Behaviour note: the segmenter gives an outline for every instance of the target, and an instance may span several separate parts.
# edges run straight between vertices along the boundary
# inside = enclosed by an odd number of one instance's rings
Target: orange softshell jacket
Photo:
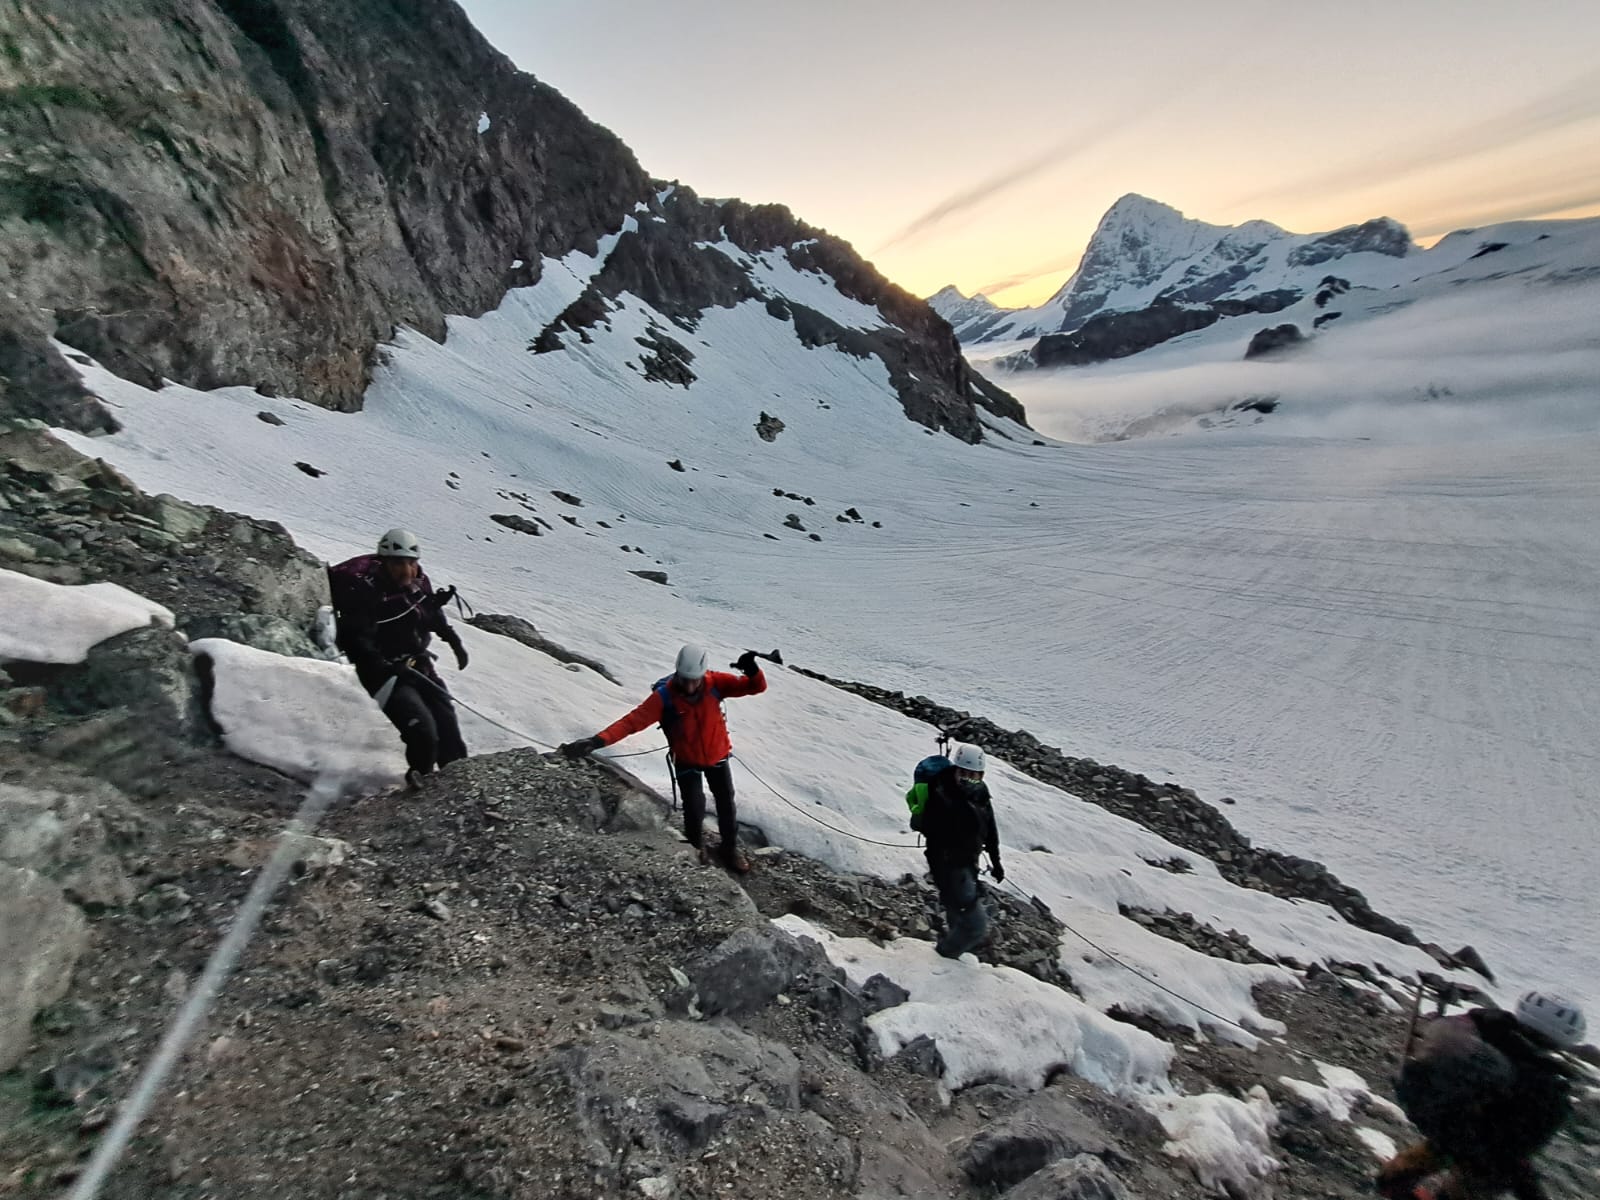
[[[759,669],[753,677],[713,671],[707,673],[700,694],[692,699],[680,693],[672,679],[665,685],[675,713],[663,722],[663,699],[659,690],[653,690],[641,704],[597,735],[602,744],[611,745],[654,724],[662,723],[675,764],[680,767],[706,767],[719,763],[731,755],[731,745],[719,700],[761,694],[768,687],[764,675]]]

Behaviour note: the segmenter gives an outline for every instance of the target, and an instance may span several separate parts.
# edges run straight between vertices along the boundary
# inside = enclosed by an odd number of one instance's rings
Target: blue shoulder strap
[[[659,723],[664,732],[669,732],[679,719],[670,688],[671,676],[660,678],[652,687],[652,691],[660,697],[662,708],[662,713]],[[708,689],[711,699],[720,703],[722,698],[717,688],[713,686]]]

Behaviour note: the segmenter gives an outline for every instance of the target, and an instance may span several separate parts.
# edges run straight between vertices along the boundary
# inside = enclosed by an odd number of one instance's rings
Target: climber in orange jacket
[[[598,734],[562,745],[559,752],[574,759],[659,723],[669,743],[670,764],[682,797],[685,835],[699,851],[702,861],[710,861],[701,837],[705,808],[704,784],[709,784],[716,806],[720,840],[717,853],[725,867],[741,875],[749,871],[749,860],[739,851],[737,818],[730,765],[731,745],[720,701],[765,692],[767,683],[752,651],[746,651],[735,663],[743,675],[707,670],[707,650],[687,644],[678,653],[674,674],[657,682],[644,702]]]

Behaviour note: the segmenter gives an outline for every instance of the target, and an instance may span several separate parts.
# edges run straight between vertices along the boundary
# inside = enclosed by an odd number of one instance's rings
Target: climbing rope
[[[1169,987],[1106,949],[1072,926],[1046,907],[1045,911],[1065,929],[1105,957],[1152,986],[1219,1022],[1237,1029],[1252,1039],[1260,1039],[1264,1036]],[[874,845],[903,849],[918,849],[915,844],[891,843],[871,838],[831,825],[805,810],[780,792],[735,754],[734,759],[784,803],[825,828],[854,840]],[[1003,883],[1029,904],[1043,907],[1041,902],[1021,889],[1012,879],[1008,878]]]
[[[1107,959],[1155,988],[1216,1021],[1238,1030],[1252,1039],[1262,1039],[1265,1035],[1219,1013],[1163,983],[1106,949],[1071,925],[1008,877],[1003,883],[1030,905],[1040,908],[1071,934]],[[829,831],[862,843],[893,849],[922,849],[920,843],[894,843],[868,837],[830,824],[790,799],[736,755],[729,755],[770,792],[790,808]],[[460,700],[455,701],[490,723],[547,749],[555,749],[501,723]],[[664,746],[646,750],[605,756],[609,758],[634,757],[669,750]],[[668,765],[673,784],[673,812],[677,809],[676,773],[668,753]],[[1298,1051],[1280,1047],[1293,1056],[1309,1059]]]
[[[1047,909],[1051,917],[1061,924],[1063,928],[1109,960],[1153,986],[1215,1020],[1237,1029],[1253,1039],[1261,1039],[1264,1035],[1214,1011],[1204,1005],[1163,984],[1138,968],[1126,962],[1076,929],[1054,912]],[[1008,877],[1004,883],[1025,900],[1036,905],[1041,903],[1018,886]]]
[[[107,1134],[101,1139],[84,1170],[72,1187],[67,1200],[94,1200],[195,1033],[205,1019],[256,930],[274,893],[290,872],[297,855],[303,853],[301,839],[311,836],[323,816],[344,792],[343,780],[320,775],[309,789],[299,809],[284,830],[270,856],[235,913],[230,928],[214,951],[145,1067]]]
[[[811,813],[785,796],[736,755],[730,755],[734,760],[738,762],[759,782],[788,806],[814,822],[834,832],[864,843],[890,848],[903,849],[919,849],[919,845],[912,843],[891,843],[867,837],[832,825]]]

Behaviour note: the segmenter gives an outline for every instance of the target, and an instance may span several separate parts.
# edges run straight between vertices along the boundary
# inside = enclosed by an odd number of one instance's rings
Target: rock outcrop
[[[559,349],[561,328],[584,332],[624,290],[690,328],[706,307],[762,297],[764,291],[728,256],[696,244],[724,237],[746,252],[781,251],[797,269],[825,271],[845,295],[878,309],[885,324],[872,330],[828,330],[819,336],[848,353],[882,357],[910,418],[974,442],[980,434],[974,404],[1022,421],[1021,406],[968,370],[948,326],[922,302],[890,284],[843,242],[798,221],[782,206],[707,201],[649,179],[624,143],[490,46],[451,0],[137,0],[111,7],[47,0],[15,8],[6,26],[0,112],[0,264],[9,294],[0,301],[0,414],[33,416],[88,432],[116,427],[49,341],[52,337],[147,387],[171,379],[200,388],[243,384],[341,409],[359,408],[376,350],[401,324],[442,340],[446,314],[479,315],[498,305],[509,288],[537,283],[544,259],[579,250],[596,255],[602,236],[620,233],[592,287],[534,347]],[[661,331],[643,360],[646,377],[685,387],[695,379],[688,347]]]
[[[1296,324],[1290,322],[1258,330],[1251,338],[1244,355],[1246,360],[1279,354],[1302,344],[1307,340]]]
[[[1134,355],[1179,335],[1206,328],[1227,317],[1280,311],[1302,298],[1298,292],[1291,290],[1278,290],[1240,300],[1217,300],[1210,303],[1178,302],[1166,297],[1138,311],[1109,313],[1093,316],[1074,332],[1042,336],[1029,352],[1035,365],[1042,367],[1084,365]]]
[[[402,323],[442,338],[445,313],[479,314],[496,304],[510,283],[532,281],[542,257],[594,245],[649,188],[643,171],[622,143],[486,44],[457,5],[436,0],[142,0],[107,8],[46,1],[13,11],[6,38],[10,84],[0,96],[0,140],[22,152],[0,158],[0,261],[28,324],[22,334],[34,348],[47,333],[151,387],[167,376],[198,387],[253,384],[343,409],[359,407],[372,349]],[[45,416],[27,388],[7,398],[13,408]]]

